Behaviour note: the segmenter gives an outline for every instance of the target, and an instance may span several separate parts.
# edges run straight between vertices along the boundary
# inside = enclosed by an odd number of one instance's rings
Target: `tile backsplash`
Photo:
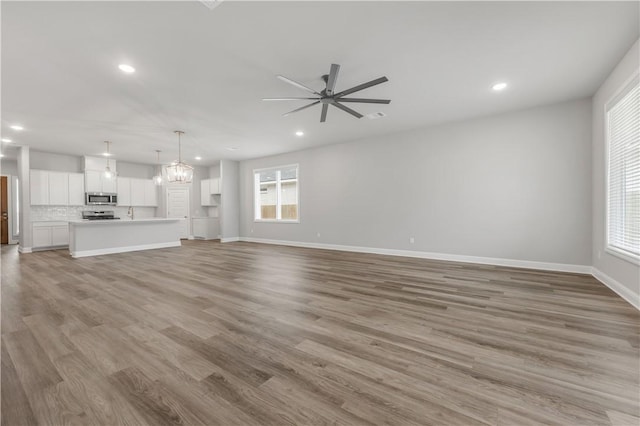
[[[84,206],[31,206],[31,221],[65,221],[82,219],[82,211],[89,210],[113,210],[116,216],[122,218],[127,218],[128,207],[105,206],[104,208]],[[156,207],[134,207],[134,214],[135,218],[144,218],[155,217],[156,211]]]

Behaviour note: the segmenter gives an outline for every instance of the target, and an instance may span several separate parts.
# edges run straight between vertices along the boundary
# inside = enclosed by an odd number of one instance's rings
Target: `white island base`
[[[144,250],[181,246],[180,235],[180,221],[185,219],[157,218],[147,218],[149,219],[121,220],[91,220],[73,221],[69,223],[69,248],[71,256],[75,258]]]

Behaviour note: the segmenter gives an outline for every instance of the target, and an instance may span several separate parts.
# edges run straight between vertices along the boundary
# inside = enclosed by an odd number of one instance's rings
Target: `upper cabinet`
[[[138,206],[157,207],[158,200],[157,193],[158,189],[152,180],[148,179],[126,178],[118,178],[118,205],[123,206],[129,206],[133,207]]]
[[[113,177],[111,178],[105,178],[104,171],[90,170],[86,170],[85,173],[85,184],[86,192],[117,193],[117,179]]]
[[[201,206],[217,206],[219,203],[219,198],[214,196],[221,194],[220,187],[220,178],[214,178],[210,179],[204,179],[200,181],[201,187]]]
[[[30,170],[30,185],[31,205],[49,205],[49,172],[41,170]]]
[[[131,206],[131,178],[117,177],[117,204],[120,206]]]
[[[78,173],[70,173],[39,170],[30,170],[30,183],[31,205],[57,205],[61,206],[72,205],[84,205],[84,192],[83,175]]]
[[[69,191],[69,205],[79,206],[85,204],[85,195],[84,182],[85,178],[83,174],[79,173],[69,173],[68,185]]]

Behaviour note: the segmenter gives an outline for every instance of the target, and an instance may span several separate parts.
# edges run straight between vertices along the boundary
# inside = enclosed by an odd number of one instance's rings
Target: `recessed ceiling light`
[[[20,125],[11,125],[10,127],[11,129],[19,131],[25,129]]]
[[[227,147],[226,149],[230,151],[235,151],[239,149],[238,147]]]
[[[11,143],[12,141],[11,139],[5,138],[0,139],[3,141],[1,142]]]
[[[387,115],[383,112],[374,112],[376,113],[371,113],[366,115],[367,118],[371,120],[373,120],[385,117]]]
[[[195,160],[202,160],[202,157],[201,156],[197,156],[196,155]]]
[[[106,152],[102,153],[103,156],[108,157],[112,155],[112,154],[109,153],[109,152]]]
[[[303,136],[304,136],[304,132],[302,131],[296,131],[295,135],[300,137]]]
[[[495,83],[492,87],[493,90],[496,91],[501,91],[503,90],[507,87],[507,83],[503,82],[498,82],[500,83]]]
[[[1,152],[0,154],[0,158],[4,157],[4,156]]]
[[[130,65],[126,64],[120,64],[118,67],[120,70],[126,73],[133,73],[135,72],[135,68]]]

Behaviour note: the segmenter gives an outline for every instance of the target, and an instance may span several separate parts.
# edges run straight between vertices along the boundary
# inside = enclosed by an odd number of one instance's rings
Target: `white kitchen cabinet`
[[[194,238],[207,240],[212,239],[218,239],[220,234],[219,219],[216,217],[193,217],[192,220],[192,233]]]
[[[51,238],[52,246],[56,246],[67,245],[69,244],[69,232],[68,225],[63,226],[51,226]]]
[[[81,174],[41,170],[30,170],[30,183],[31,205],[54,205],[58,206],[75,205],[84,205],[84,176]]]
[[[216,196],[220,194],[220,178],[214,178],[212,179],[204,179],[200,181],[201,186],[201,190],[200,194],[201,198],[201,206],[218,206],[218,197]]]
[[[65,246],[69,245],[69,235],[68,222],[34,222],[32,228],[33,232],[32,233],[33,239],[32,244],[34,249]]]
[[[118,178],[118,205],[123,206],[133,206],[131,207],[143,206],[156,207],[158,203],[157,194],[157,188],[151,179],[124,178]]]
[[[48,178],[49,182],[49,200],[48,204],[53,205],[69,205],[69,173],[50,171],[52,172],[48,172],[49,176]]]
[[[51,245],[52,238],[51,237],[51,227],[42,227],[34,226],[32,235],[33,239],[33,248],[47,247]]]
[[[131,178],[125,178],[117,177],[117,204],[120,206],[131,206]]]
[[[144,206],[154,207],[158,205],[157,198],[157,187],[152,180],[143,180],[144,184]]]
[[[210,179],[210,194],[214,195],[221,194],[220,182],[220,178],[212,178],[214,179]]]
[[[49,205],[49,172],[42,170],[30,170],[30,189],[31,205]]]
[[[86,192],[117,193],[117,179],[114,177],[107,179],[104,175],[104,171],[88,170],[85,173],[85,184]]]
[[[101,172],[97,171],[91,171],[89,170],[85,172],[85,186],[86,192],[102,192],[102,179]]]
[[[68,173],[68,204],[72,206],[80,206],[85,204],[84,176],[82,173]]]
[[[132,178],[130,179],[131,191],[131,206],[145,206],[145,191],[144,180]]]

